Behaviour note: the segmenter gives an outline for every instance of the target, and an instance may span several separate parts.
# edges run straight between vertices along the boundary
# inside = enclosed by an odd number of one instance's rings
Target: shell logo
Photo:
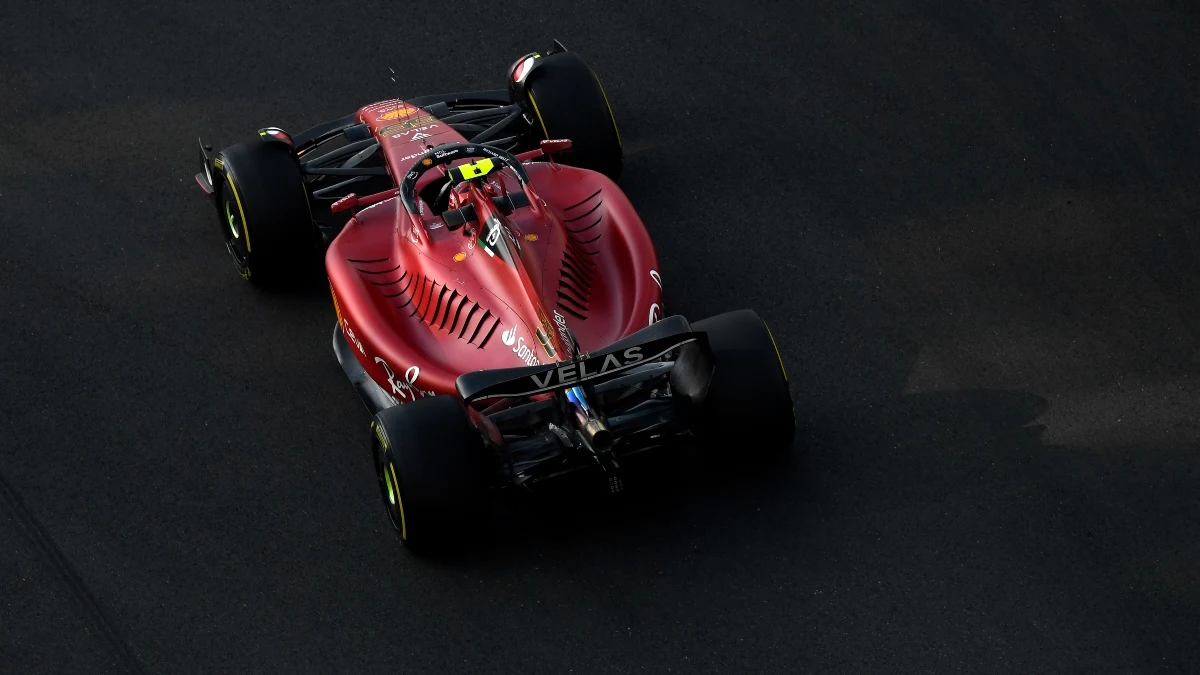
[[[462,262],[466,257],[465,252],[458,252],[453,257],[454,262]]]
[[[392,121],[402,119],[413,115],[421,110],[407,105],[381,114],[378,119],[380,121]]]

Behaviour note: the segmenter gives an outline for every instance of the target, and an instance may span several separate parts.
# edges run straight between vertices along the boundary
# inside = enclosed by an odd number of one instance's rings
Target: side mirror
[[[567,139],[549,139],[540,141],[540,147],[543,153],[548,156],[553,153],[562,152],[571,148],[573,144],[571,140]]]
[[[338,200],[331,205],[330,209],[332,213],[340,213],[355,208],[358,204],[358,196],[354,192]]]

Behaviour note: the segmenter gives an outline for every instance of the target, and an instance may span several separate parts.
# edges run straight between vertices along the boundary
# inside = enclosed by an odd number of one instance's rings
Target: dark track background
[[[1195,668],[1200,652],[1200,382],[1197,254],[1200,192],[1198,11],[1192,2],[919,3],[697,3],[683,11],[658,3],[373,3],[105,3],[49,0],[0,8],[0,655],[3,672],[771,672],[1180,672]],[[193,176],[197,135],[219,146],[272,123],[295,131],[388,96],[500,86],[506,65],[555,36],[585,56],[605,82],[628,146],[624,185],[658,239],[670,310],[696,318],[749,305],[776,329],[800,410],[807,454],[783,471],[729,480],[697,473],[655,502],[607,516],[591,506],[574,529],[518,512],[478,554],[438,564],[408,557],[387,529],[367,455],[367,419],[329,350],[333,313],[324,289],[281,299],[258,292],[236,276]],[[389,84],[387,66],[403,74],[400,90]]]

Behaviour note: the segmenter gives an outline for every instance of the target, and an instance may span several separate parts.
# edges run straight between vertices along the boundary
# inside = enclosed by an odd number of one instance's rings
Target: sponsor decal
[[[554,321],[556,325],[561,342],[565,345],[570,345],[572,348],[571,352],[577,352],[577,345],[573,344],[565,317],[556,310],[553,310],[554,317]]]
[[[439,120],[431,115],[420,115],[422,117],[405,120],[400,123],[392,124],[386,126],[379,130],[379,136],[393,136],[405,130],[414,129],[428,129],[429,125]]]
[[[516,398],[570,387],[592,379],[613,375],[641,364],[654,361],[689,343],[703,339],[703,333],[679,333],[592,357],[557,363],[533,373],[486,387],[471,395],[470,400],[493,398]]]
[[[421,109],[403,103],[401,106],[390,110],[386,109],[377,117],[378,122],[399,120],[417,114]]]
[[[387,380],[390,386],[392,395],[402,400],[414,400],[428,396],[435,396],[436,392],[420,389],[417,384],[420,372],[420,368],[416,366],[409,367],[399,379],[390,366],[382,358],[377,356],[374,361],[383,367],[387,376]]]
[[[652,325],[662,319],[662,307],[657,303],[653,303],[650,308],[648,325]],[[651,269],[649,275],[659,288],[661,294],[662,288],[662,283],[660,274],[657,270]]]
[[[385,112],[394,108],[407,105],[403,99],[396,98],[398,99],[390,99],[374,103],[363,109],[367,112],[370,112],[374,114]]]
[[[418,152],[402,157],[397,161],[404,161],[420,157],[426,153],[423,152]]]
[[[436,124],[430,124],[425,126],[421,126],[414,128],[410,127],[407,131],[403,130],[393,136],[393,138],[411,135],[414,131],[421,132],[440,127]]]
[[[574,384],[631,367],[646,360],[641,346],[634,346],[621,351],[594,358],[566,364],[541,374],[530,375],[529,379],[539,388],[556,387]]]
[[[410,180],[416,179],[420,173],[414,169],[407,174],[406,178]]]
[[[363,345],[353,332],[353,331],[347,318],[342,320],[344,333],[351,344],[355,346],[359,351],[359,352],[365,356],[365,350]]]
[[[414,142],[423,140],[431,137],[431,134],[419,133],[410,138],[410,142]]]
[[[453,149],[451,150],[439,150],[435,152],[434,157],[435,158],[439,159],[457,154],[460,151],[457,149]]]
[[[501,337],[503,344],[511,347],[513,352],[528,366],[536,366],[541,364],[532,348],[525,344],[524,337],[517,337],[517,326],[513,327],[503,332]]]
[[[453,257],[454,262],[462,262],[466,257],[466,252],[458,252]]]
[[[533,242],[539,241],[538,240],[538,235],[534,234],[526,234],[525,237],[526,241]]]

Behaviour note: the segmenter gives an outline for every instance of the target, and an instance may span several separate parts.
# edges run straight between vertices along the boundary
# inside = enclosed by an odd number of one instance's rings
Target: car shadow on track
[[[488,566],[489,561],[590,552],[607,555],[653,548],[668,550],[697,541],[752,539],[785,549],[805,548],[805,539],[832,521],[857,518],[863,513],[906,507],[906,502],[921,503],[969,490],[972,483],[986,481],[987,466],[994,466],[997,455],[1036,453],[1043,427],[1032,423],[1047,409],[1046,400],[1024,392],[977,390],[903,395],[894,399],[815,412],[806,428],[800,428],[790,455],[758,466],[740,466],[730,448],[727,461],[688,460],[617,497],[581,491],[502,504],[488,525],[489,531],[465,550],[446,555],[436,562],[454,567]]]

